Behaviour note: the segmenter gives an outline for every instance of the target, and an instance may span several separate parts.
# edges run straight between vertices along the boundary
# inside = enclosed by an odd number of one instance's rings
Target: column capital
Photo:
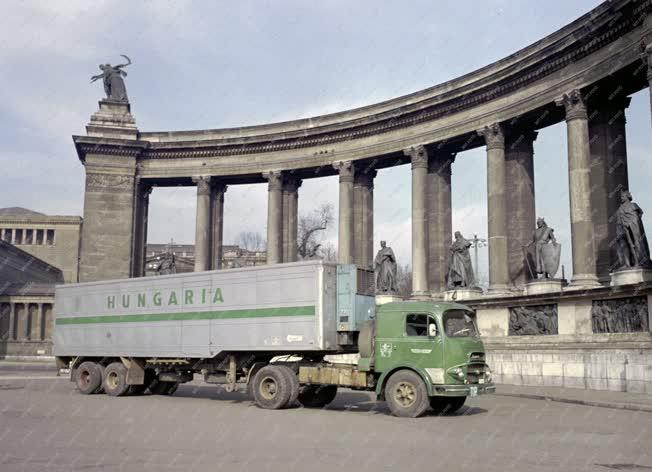
[[[302,179],[299,178],[294,176],[289,176],[285,178],[284,185],[284,190],[287,192],[292,193],[297,192],[298,188],[300,188],[302,184]]]
[[[641,59],[646,66],[647,64],[647,79],[652,82],[652,43],[648,44],[644,41],[640,42],[640,55]]]
[[[403,150],[403,153],[411,159],[411,165],[412,169],[419,168],[427,168],[428,164],[428,153],[426,147],[423,145],[416,145]]]
[[[283,182],[283,176],[282,171],[276,170],[266,171],[262,173],[263,178],[267,180],[269,184],[269,190],[282,190]]]
[[[339,161],[334,163],[333,164],[333,168],[337,170],[339,173],[340,178],[340,182],[353,182],[355,170],[355,166],[352,161]]]
[[[477,134],[484,137],[487,149],[487,150],[494,149],[504,149],[505,141],[505,137],[503,127],[500,123],[494,123],[479,130],[477,130]]]
[[[228,188],[228,185],[220,181],[215,180],[211,183],[211,187],[213,191],[217,194],[225,194]]]
[[[354,179],[354,185],[357,187],[365,187],[373,190],[374,183],[374,179],[378,172],[374,169],[363,169],[363,170],[355,172]]]
[[[192,181],[196,184],[197,188],[197,195],[206,195],[210,194],[210,188],[211,176],[192,176]]]
[[[566,114],[566,122],[575,119],[588,119],[586,104],[579,89],[575,89],[564,94],[559,98],[554,101],[557,106],[564,106]]]

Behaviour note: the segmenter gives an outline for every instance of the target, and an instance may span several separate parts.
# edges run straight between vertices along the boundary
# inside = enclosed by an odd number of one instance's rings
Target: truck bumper
[[[449,396],[453,397],[468,396],[472,397],[484,394],[495,393],[496,386],[492,383],[486,384],[467,384],[435,385],[432,386],[433,392],[435,396]]]

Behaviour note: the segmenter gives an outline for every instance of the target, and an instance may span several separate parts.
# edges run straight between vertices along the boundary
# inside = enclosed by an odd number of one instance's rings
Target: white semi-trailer
[[[306,406],[322,406],[333,400],[338,386],[371,390],[387,400],[393,413],[400,416],[419,416],[430,406],[440,411],[460,408],[465,397],[494,390],[471,310],[459,304],[403,302],[376,307],[371,273],[352,266],[310,261],[296,263],[57,286],[55,296],[54,352],[59,366],[71,368],[71,378],[83,394],[103,392],[112,396],[143,393],[172,394],[179,383],[192,381],[195,374],[202,374],[205,382],[223,384],[229,392],[248,384],[259,407],[281,409],[298,400]],[[360,353],[359,365],[336,365],[323,360],[327,354]]]

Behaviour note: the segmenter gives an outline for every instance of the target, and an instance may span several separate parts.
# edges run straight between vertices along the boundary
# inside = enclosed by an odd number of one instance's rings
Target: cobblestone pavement
[[[0,471],[165,471],[169,470],[290,471],[398,470],[567,471],[652,470],[652,453],[648,443],[652,428],[652,413],[623,410],[500,395],[473,398],[455,416],[403,419],[390,416],[384,404],[373,402],[370,394],[343,389],[329,407],[319,411],[299,407],[280,411],[259,410],[243,393],[228,394],[217,387],[194,384],[182,385],[173,397],[145,396],[113,398],[103,395],[81,396],[65,377],[56,377],[52,366],[35,365],[18,367],[0,361]]]

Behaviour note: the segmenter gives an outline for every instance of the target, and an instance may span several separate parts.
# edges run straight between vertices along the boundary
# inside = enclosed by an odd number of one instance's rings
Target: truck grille
[[[467,366],[466,379],[467,383],[475,384],[479,383],[479,379],[483,378],[484,376],[486,365],[484,364],[470,364]]]
[[[483,352],[472,352],[469,357],[470,362],[475,362],[484,363],[485,361],[485,353]]]

